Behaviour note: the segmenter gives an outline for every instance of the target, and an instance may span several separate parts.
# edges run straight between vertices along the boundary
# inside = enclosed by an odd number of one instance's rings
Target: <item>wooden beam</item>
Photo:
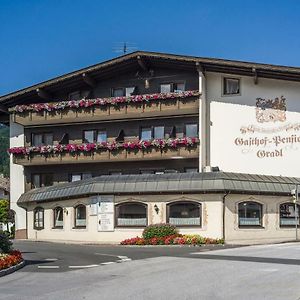
[[[0,105],[0,112],[2,112],[8,114],[8,108],[1,104]]]
[[[139,65],[144,71],[148,71],[148,69],[144,62],[140,56],[137,56],[137,60]]]
[[[82,76],[84,82],[89,85],[89,86],[94,88],[96,85],[96,81],[92,78],[86,73],[83,73]]]
[[[255,86],[257,83],[258,85],[258,79],[257,70],[254,68],[252,68],[253,75],[254,81]]]
[[[38,88],[37,90],[36,88],[36,91],[39,97],[46,100],[50,100],[53,99],[52,95],[44,90]]]

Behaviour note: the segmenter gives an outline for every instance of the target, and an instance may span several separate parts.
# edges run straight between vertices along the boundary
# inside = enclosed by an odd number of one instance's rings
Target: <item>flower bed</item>
[[[165,139],[139,140],[130,142],[126,142],[122,143],[113,141],[113,142],[92,143],[84,144],[51,145],[35,147],[14,147],[9,149],[8,152],[17,155],[29,155],[32,153],[48,154],[65,153],[95,152],[96,151],[111,151],[119,149],[134,150],[138,150],[147,149],[152,147],[156,148],[161,149],[184,147],[191,147],[199,143],[199,139],[195,137],[191,138],[187,137],[185,138]]]
[[[5,254],[1,254],[0,252],[0,271],[16,265],[23,261],[22,255],[20,251],[16,250],[14,250],[9,253]]]
[[[173,234],[175,235],[171,235],[162,237],[154,237],[150,239],[146,239],[142,237],[137,237],[124,240],[119,244],[123,245],[193,245],[216,244],[224,244],[224,240],[222,239],[214,239],[202,237],[201,236],[196,234],[195,235],[191,235]]]
[[[148,94],[117,97],[104,98],[88,99],[75,100],[54,102],[48,103],[38,103],[26,105],[18,105],[14,107],[9,109],[10,112],[20,113],[28,111],[37,112],[46,111],[50,112],[55,111],[59,111],[63,110],[67,108],[76,108],[74,109],[87,108],[97,106],[105,106],[109,105],[116,106],[120,104],[148,102],[153,101],[167,99],[175,99],[179,98],[182,99],[195,96],[200,96],[199,91],[181,91],[183,92],[162,93]]]

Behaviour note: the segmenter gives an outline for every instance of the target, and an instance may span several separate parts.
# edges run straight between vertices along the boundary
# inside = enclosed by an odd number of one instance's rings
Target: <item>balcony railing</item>
[[[58,145],[51,145],[39,147],[15,147],[8,150],[13,156],[14,163],[26,166],[33,165],[56,164],[90,163],[101,162],[129,161],[142,160],[178,159],[183,158],[197,158],[199,155],[199,140],[196,138],[178,138],[176,139],[141,141],[119,143],[113,142],[107,142],[95,144],[80,144]]]
[[[198,97],[199,91],[183,91],[185,92],[137,95],[126,97],[101,98],[93,99],[84,99],[76,101],[64,101],[48,103],[40,103],[25,105],[20,105],[10,108],[11,120],[24,126],[33,125],[54,124],[76,122],[112,120],[128,118],[139,118],[153,116],[180,115],[189,114],[197,114],[199,105]]]

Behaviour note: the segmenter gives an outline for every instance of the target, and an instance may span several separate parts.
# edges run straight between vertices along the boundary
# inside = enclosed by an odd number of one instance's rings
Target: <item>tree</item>
[[[0,201],[0,223],[2,223],[7,224],[9,221],[10,214],[9,213],[9,200],[3,199],[2,199]]]

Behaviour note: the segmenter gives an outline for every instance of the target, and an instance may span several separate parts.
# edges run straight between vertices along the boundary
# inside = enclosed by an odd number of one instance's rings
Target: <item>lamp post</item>
[[[298,185],[297,183],[295,189],[291,191],[291,193],[294,199],[294,203],[295,219],[295,236],[297,242],[298,240],[298,216],[299,218],[298,214],[297,205],[299,197],[299,194]]]

